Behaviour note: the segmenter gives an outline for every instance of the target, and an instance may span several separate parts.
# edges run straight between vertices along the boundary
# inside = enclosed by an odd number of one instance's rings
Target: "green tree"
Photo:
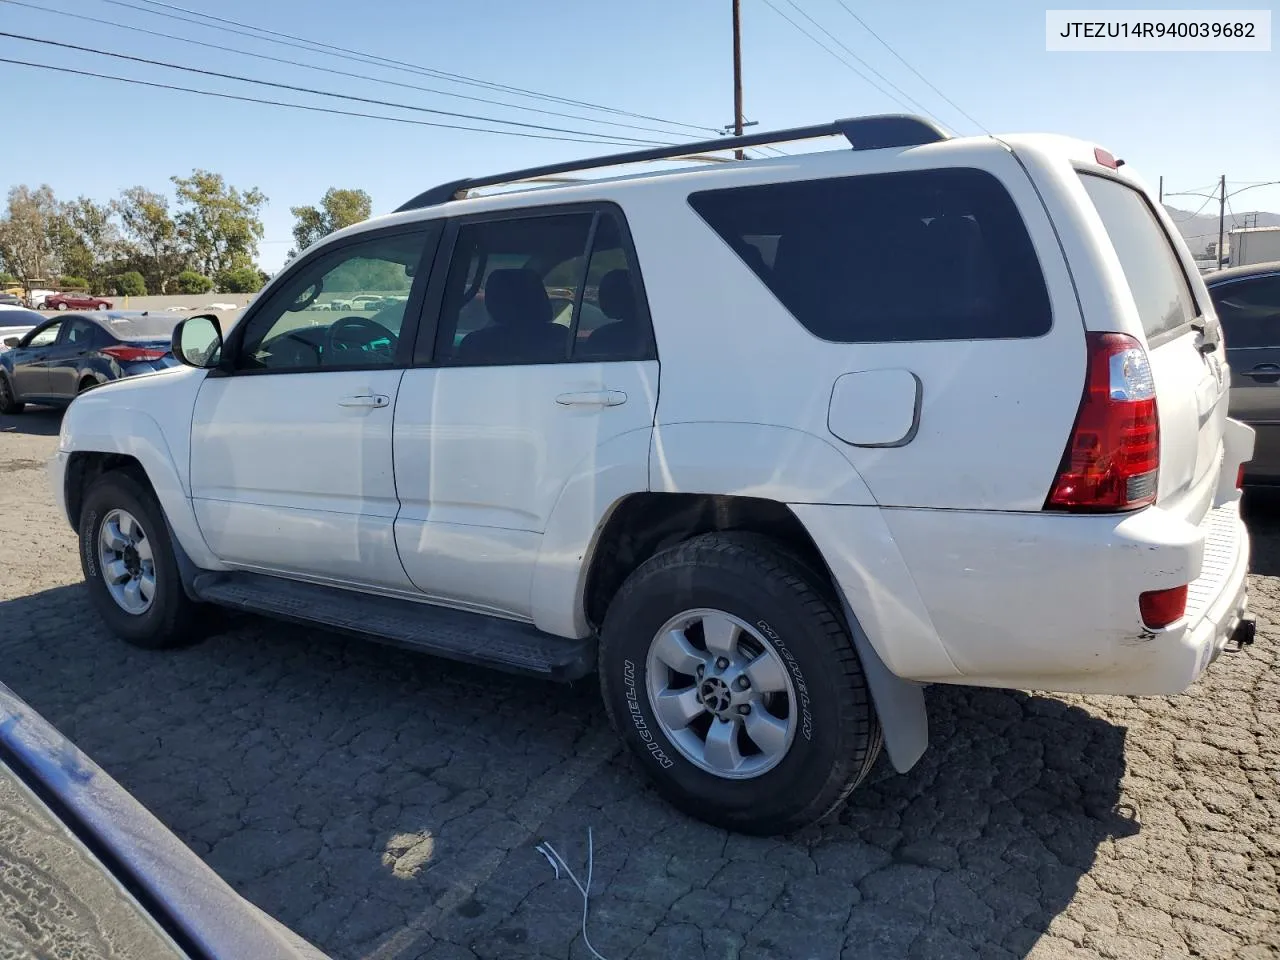
[[[172,177],[180,207],[175,219],[199,271],[207,276],[215,276],[235,269],[251,261],[257,255],[257,245],[265,232],[258,213],[268,198],[255,187],[243,191],[227,185],[221,175],[196,169],[189,178]]]
[[[123,296],[147,296],[147,287],[144,278],[138,271],[129,271],[115,278],[114,285],[116,294]]]
[[[65,275],[59,278],[59,284],[63,289],[78,290],[87,290],[90,284],[86,278],[70,275]]]
[[[243,265],[221,272],[217,278],[217,286],[221,291],[231,293],[254,293],[261,289],[266,279],[265,275],[255,267],[248,265]]]
[[[25,185],[18,185],[9,190],[7,211],[0,219],[0,260],[8,271],[13,272],[29,293],[33,280],[47,278],[54,270],[56,258],[51,236],[57,211],[57,204],[52,189],[46,184],[34,190]]]
[[[140,186],[136,186],[123,191],[119,199],[113,203],[113,209],[120,217],[126,237],[134,247],[131,258],[142,262],[149,277],[151,288],[168,294],[171,282],[186,265],[182,240],[176,222],[170,214],[168,197]]]
[[[365,191],[357,189],[329,188],[321,199],[319,207],[313,206],[292,207],[291,212],[296,221],[292,231],[295,240],[296,248],[289,251],[290,259],[328,234],[367,219],[371,213],[371,198]]]
[[[180,293],[187,294],[199,294],[211,291],[214,285],[211,279],[195,271],[185,269],[177,278],[177,286]]]
[[[86,285],[102,286],[109,262],[120,252],[121,241],[109,204],[98,204],[82,195],[77,200],[59,204],[51,225],[51,243],[64,273],[86,278]]]
[[[0,271],[0,286],[12,286],[20,283],[20,279],[11,273]]]

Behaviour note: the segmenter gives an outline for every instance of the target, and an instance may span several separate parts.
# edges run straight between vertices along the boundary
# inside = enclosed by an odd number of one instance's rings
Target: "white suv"
[[[284,269],[225,337],[213,317],[188,318],[174,335],[181,368],[109,384],[77,399],[66,414],[51,475],[79,538],[88,590],[109,627],[131,643],[160,648],[193,640],[207,602],[363,634],[449,657],[568,681],[597,670],[607,710],[662,792],[693,815],[746,832],[784,832],[830,813],[868,773],[883,742],[896,769],[909,769],[928,743],[922,684],[946,683],[1120,694],[1169,694],[1184,690],[1229,642],[1252,640],[1245,585],[1249,541],[1238,511],[1240,465],[1252,455],[1253,431],[1226,417],[1228,380],[1219,325],[1194,263],[1163,210],[1118,159],[1088,143],[1048,136],[953,138],[915,117],[874,117],[460,181],[427,192],[396,212],[327,237]],[[829,136],[849,141],[832,151],[538,187],[527,182],[546,175],[703,151]],[[522,189],[458,200],[477,187],[520,181]]]

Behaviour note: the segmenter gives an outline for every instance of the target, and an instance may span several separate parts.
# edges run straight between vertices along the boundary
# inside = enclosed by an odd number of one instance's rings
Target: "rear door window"
[[[1136,305],[1148,340],[1181,327],[1195,318],[1199,312],[1185,275],[1169,238],[1146,197],[1137,190],[1110,178],[1089,174],[1079,175],[1101,219],[1118,258]]]
[[[1223,327],[1227,348],[1241,348],[1280,347],[1280,275],[1220,283],[1209,289]]]
[[[741,187],[692,194],[690,204],[808,331],[825,340],[848,343],[1023,338],[1047,334],[1052,322],[1048,292],[1032,242],[1013,199],[995,176],[977,169],[953,168]]]

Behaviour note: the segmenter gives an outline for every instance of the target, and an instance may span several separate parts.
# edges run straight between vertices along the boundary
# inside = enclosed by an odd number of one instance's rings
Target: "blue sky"
[[[290,244],[290,206],[316,202],[329,185],[364,188],[373,196],[375,213],[386,212],[421,189],[443,180],[612,150],[578,143],[548,142],[300,112],[157,90],[0,64],[0,99],[8,109],[0,155],[0,185],[49,183],[64,200],[82,194],[105,200],[134,183],[165,190],[169,176],[201,167],[223,173],[232,185],[260,187],[269,197],[260,261],[268,271],[279,267]],[[1056,131],[1091,139],[1113,150],[1153,182],[1163,174],[1167,191],[1208,189],[1222,172],[1232,181],[1280,180],[1280,53],[1048,54],[1044,49],[1044,6],[1009,0],[884,4],[844,1],[947,96],[993,132]],[[701,126],[719,127],[732,119],[730,0],[643,3],[600,0],[473,0],[466,4],[400,0],[218,0],[171,0],[187,8],[377,56]],[[764,129],[902,109],[779,16],[764,0],[742,0],[745,112]],[[651,134],[466,101],[272,63],[0,2],[0,30],[266,79],[447,110],[641,137]],[[581,108],[532,100],[290,48],[94,0],[26,0],[32,4],[388,79],[571,113]],[[213,90],[429,120],[443,118],[269,90],[214,77],[199,77],[0,37],[0,56]],[[795,0],[801,9],[957,133],[978,131],[882,47],[835,0]],[[1233,208],[1280,211],[1280,188],[1267,186],[1233,199]],[[837,50],[788,0],[767,0]],[[1202,199],[1169,200],[1194,211]],[[1242,4],[1197,2],[1200,7],[1239,8]]]

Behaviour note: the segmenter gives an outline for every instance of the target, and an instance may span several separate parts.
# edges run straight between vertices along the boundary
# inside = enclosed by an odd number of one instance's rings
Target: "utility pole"
[[[1224,235],[1225,213],[1225,173],[1220,177],[1220,202],[1218,243],[1216,251],[1217,265],[1219,268],[1222,264]]]
[[[1162,174],[1159,178],[1159,202],[1163,207],[1163,177]]]
[[[744,122],[742,88],[740,13],[740,0],[732,0],[733,54],[734,84],[734,131],[736,136],[742,136]],[[739,149],[735,151],[735,158],[740,160],[744,159],[744,152]]]

